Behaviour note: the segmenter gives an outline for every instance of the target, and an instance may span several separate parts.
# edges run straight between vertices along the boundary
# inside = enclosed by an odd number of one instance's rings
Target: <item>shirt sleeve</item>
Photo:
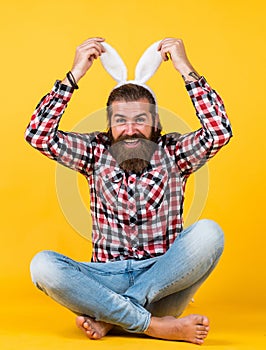
[[[28,143],[49,158],[54,160],[70,168],[78,171],[84,174],[89,172],[93,159],[93,152],[92,145],[95,134],[82,134],[70,132],[65,132],[58,130],[60,120],[72,96],[74,89],[71,87],[61,84],[60,81],[56,81],[51,92],[44,96],[36,107],[25,133],[25,138]]]
[[[204,77],[202,77],[197,81],[186,85],[187,90],[195,108],[197,117],[199,118],[202,127],[197,131],[179,136],[175,146],[175,155],[177,165],[182,173],[188,175],[198,169],[208,160],[216,154],[222,147],[228,143],[232,135],[231,126],[224,107],[223,101],[216,91],[209,86]]]

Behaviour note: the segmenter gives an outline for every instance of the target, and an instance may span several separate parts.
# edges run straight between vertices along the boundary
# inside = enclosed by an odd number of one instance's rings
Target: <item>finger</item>
[[[82,44],[85,43],[94,41],[99,42],[101,42],[105,41],[105,38],[99,37],[92,37],[94,38],[89,38],[85,40]]]
[[[159,46],[158,44],[157,50],[160,51],[162,47],[163,43],[163,39],[161,42],[160,40]]]
[[[84,48],[87,50],[87,49],[91,50],[95,50],[97,53],[97,57],[101,55],[102,53],[106,51],[104,47],[103,46],[96,43],[95,42],[92,46],[91,44],[88,48]]]
[[[98,58],[101,54],[102,53],[95,49],[91,49],[87,51],[87,54],[88,58],[93,60]]]
[[[95,48],[100,52],[98,53],[104,52],[106,51],[103,45],[100,44],[100,42],[90,40],[88,41],[87,41],[80,45],[80,49],[81,48],[86,50],[91,48]]]
[[[169,61],[167,60],[171,59],[171,55],[170,51],[173,46],[173,39],[169,38],[169,39],[167,38],[160,42],[159,46],[158,47],[158,51],[161,51],[162,59],[165,61]]]
[[[171,59],[171,55],[168,49],[166,48],[162,48],[161,51],[162,58],[164,61],[168,61],[169,59],[170,57]]]
[[[166,44],[174,43],[174,42],[178,40],[179,39],[173,38],[164,38],[159,44],[157,49],[158,49],[159,52],[161,48]]]
[[[97,37],[94,39],[101,42],[105,41],[105,38],[101,37]]]
[[[100,37],[98,41],[97,39],[99,38],[91,38],[83,42],[83,43],[78,47],[84,49],[82,48],[88,49],[86,48],[94,47],[98,48],[99,52],[101,53],[106,52],[106,51],[103,45],[101,45],[101,42],[105,41],[105,39]]]
[[[94,45],[95,49],[96,47],[97,49],[101,55],[102,52],[106,52],[106,51],[103,45],[102,46],[99,42],[95,42]]]
[[[158,47],[158,51],[165,49],[170,49],[174,47],[182,47],[183,45],[183,43],[181,39],[178,39],[169,38],[165,39],[161,42],[160,43]]]
[[[161,54],[163,61],[167,61],[168,59],[167,53],[163,51],[161,51]]]
[[[157,50],[160,51],[165,45],[168,40],[167,38],[163,39],[159,44]]]
[[[96,59],[104,52],[105,52],[104,48],[101,47],[103,46],[93,43],[86,45],[81,48],[79,50],[82,55],[87,55],[85,56],[91,57]]]

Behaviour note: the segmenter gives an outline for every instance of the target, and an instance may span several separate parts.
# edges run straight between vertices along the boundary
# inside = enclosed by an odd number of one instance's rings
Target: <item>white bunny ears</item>
[[[135,79],[128,81],[127,78],[127,69],[123,61],[115,49],[105,42],[101,43],[104,47],[106,51],[100,57],[101,62],[106,71],[109,73],[118,84],[115,88],[116,88],[125,84],[130,83],[143,86],[151,92],[156,102],[156,98],[154,93],[145,83],[152,77],[159,67],[162,61],[161,53],[157,50],[160,40],[151,45],[143,54],[139,60],[136,66],[135,71]]]

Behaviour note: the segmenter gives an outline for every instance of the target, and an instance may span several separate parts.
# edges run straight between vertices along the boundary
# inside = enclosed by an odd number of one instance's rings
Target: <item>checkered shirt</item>
[[[217,153],[219,149],[227,143],[232,135],[230,125],[220,96],[209,86],[203,76],[198,81],[185,85],[193,103],[201,125],[199,130],[183,135],[176,132],[164,135],[159,138],[148,168],[141,174],[126,174],[119,166],[110,151],[111,144],[107,134],[103,132],[98,132],[86,134],[58,131],[59,122],[72,95],[73,89],[57,81],[50,93],[43,97],[38,105],[26,130],[25,138],[34,147],[46,156],[62,164],[83,174],[88,180],[90,187],[90,205],[93,225],[92,230],[93,245],[92,262],[103,262],[130,259],[146,259],[164,254],[184,227],[182,217],[185,186],[188,176],[196,170]]]

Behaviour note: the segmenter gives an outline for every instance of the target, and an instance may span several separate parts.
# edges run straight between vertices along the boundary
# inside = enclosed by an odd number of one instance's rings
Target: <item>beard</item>
[[[112,145],[110,150],[112,154],[117,161],[119,165],[124,171],[128,172],[141,173],[149,164],[151,158],[157,146],[157,144],[144,136],[144,135],[140,134],[136,134],[131,136],[123,136],[119,137],[115,140],[112,141]],[[138,140],[138,145],[133,148],[128,148],[125,144],[124,140],[134,140]]]

